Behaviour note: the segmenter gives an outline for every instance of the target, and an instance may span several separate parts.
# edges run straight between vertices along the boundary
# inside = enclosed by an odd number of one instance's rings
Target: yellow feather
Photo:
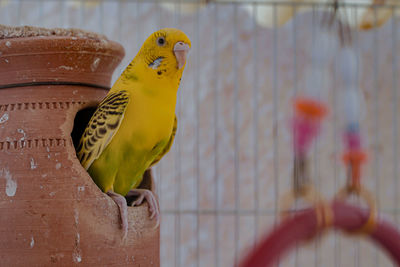
[[[166,28],[152,34],[145,42],[136,57],[126,69],[113,86],[103,102],[99,106],[93,117],[89,123],[81,139],[81,143],[77,154],[83,165],[88,168],[88,172],[99,187],[105,192],[112,190],[118,194],[125,195],[132,189],[137,187],[141,182],[145,170],[162,157],[169,149],[173,141],[175,116],[176,96],[181,77],[184,67],[180,68],[174,50],[175,45],[179,42],[183,43],[190,47],[190,40],[181,30]],[[99,130],[99,119],[95,120],[96,116],[101,119],[101,116],[105,116],[106,133]],[[95,151],[100,148],[99,154]],[[120,104],[115,108],[115,103]],[[104,134],[100,136],[100,132]]]

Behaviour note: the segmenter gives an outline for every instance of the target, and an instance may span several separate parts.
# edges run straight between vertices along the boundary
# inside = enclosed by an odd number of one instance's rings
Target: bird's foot
[[[159,226],[160,218],[160,212],[158,204],[156,197],[153,193],[152,191],[145,189],[131,189],[133,190],[129,191],[126,197],[137,197],[137,199],[136,200],[132,202],[131,206],[138,206],[142,204],[145,198],[148,203],[150,215],[150,219],[154,219],[156,220],[156,224],[154,228],[156,228]]]
[[[108,191],[106,194],[113,199],[116,204],[118,205],[121,219],[121,225],[123,232],[123,239],[125,239],[127,235],[128,229],[128,224],[127,207],[127,203],[125,197],[112,191]]]

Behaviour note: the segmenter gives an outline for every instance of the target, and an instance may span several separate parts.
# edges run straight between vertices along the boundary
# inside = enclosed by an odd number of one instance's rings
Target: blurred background
[[[323,35],[322,18],[332,11],[332,1],[322,0],[252,0],[221,1],[103,0],[0,0],[0,24],[13,25],[31,25],[45,27],[74,27],[101,33],[123,45],[127,55],[114,75],[114,81],[134,57],[145,39],[155,30],[165,27],[181,28],[192,39],[192,47],[179,91],[177,108],[178,128],[176,140],[170,152],[155,168],[157,189],[162,213],[161,236],[161,266],[232,266],[269,230],[279,223],[278,209],[280,196],[292,188],[293,148],[289,123],[292,112],[291,106],[293,97],[313,91],[331,107],[328,118],[322,125],[321,137],[313,144],[309,159],[311,180],[321,193],[329,199],[346,183],[346,170],[341,160],[343,130],[346,117],[340,92],[343,88],[342,70],[337,65],[339,50],[337,30]],[[400,3],[396,0],[340,1],[339,17],[351,25],[360,112],[360,124],[363,141],[369,153],[369,159],[363,170],[363,182],[375,195],[381,215],[399,225],[400,221],[399,144],[398,140],[399,126],[398,109],[399,99],[399,26]],[[388,257],[377,247],[365,238],[330,232],[321,238],[297,247],[295,251],[280,260],[279,266],[392,266]],[[323,68],[315,62],[315,52],[326,55]]]

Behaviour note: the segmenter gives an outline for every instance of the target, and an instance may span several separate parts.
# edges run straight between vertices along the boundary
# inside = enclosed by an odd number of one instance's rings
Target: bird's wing
[[[172,131],[170,138],[168,142],[164,148],[161,152],[161,153],[157,155],[153,162],[151,163],[150,167],[154,165],[161,160],[161,159],[170,149],[172,145],[176,134],[177,128],[177,118],[175,115],[174,123]]]
[[[124,114],[130,98],[127,91],[122,90],[122,91],[115,92],[108,95],[106,97],[99,105],[89,122],[81,138],[77,151],[77,155],[82,165],[86,170],[90,167],[94,160],[98,158],[106,147],[110,142],[115,134],[118,130],[124,117]]]

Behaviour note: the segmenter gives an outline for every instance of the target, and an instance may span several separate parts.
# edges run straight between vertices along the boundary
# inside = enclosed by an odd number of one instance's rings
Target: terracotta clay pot
[[[153,229],[155,221],[149,220],[147,203],[139,207],[128,207],[129,230],[127,238],[123,240],[118,209],[115,203],[98,188],[77,160],[71,134],[78,136],[82,131],[90,109],[83,111],[75,118],[78,111],[95,106],[105,95],[110,84],[112,73],[125,54],[121,45],[104,39],[66,34],[70,36],[45,36],[10,38],[0,40],[0,235],[0,266],[72,266],[76,265],[89,266],[159,266],[159,228]],[[146,176],[145,182],[151,187],[151,176]]]

